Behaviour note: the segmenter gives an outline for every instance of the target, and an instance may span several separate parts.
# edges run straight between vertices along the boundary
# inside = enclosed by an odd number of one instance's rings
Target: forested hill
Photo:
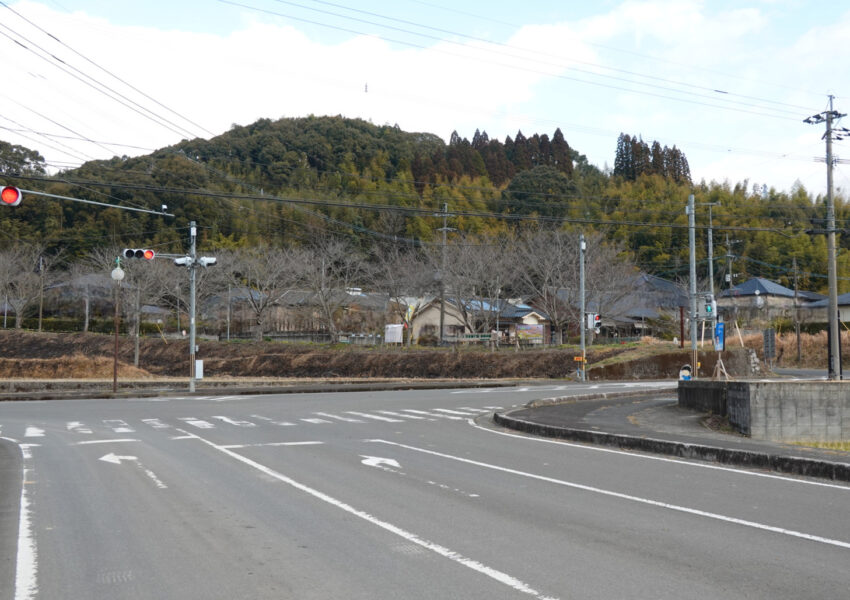
[[[444,220],[438,215],[446,205],[451,236],[510,234],[520,227],[559,226],[601,231],[607,239],[630,252],[639,268],[671,278],[687,273],[687,194],[694,193],[698,204],[721,203],[713,209],[716,255],[722,256],[726,233],[731,231],[736,272],[763,276],[788,283],[794,257],[803,271],[802,284],[814,290],[824,285],[817,275],[826,272],[824,237],[804,234],[812,217],[822,217],[820,203],[801,188],[786,192],[748,188],[749,184],[692,183],[685,153],[626,133],[611,142],[613,171],[601,170],[570,146],[564,132],[523,134],[498,140],[476,130],[471,140],[453,132],[448,144],[435,134],[406,132],[395,126],[377,126],[363,120],[313,116],[236,126],[211,140],[192,140],[140,157],[88,162],[79,168],[48,177],[38,151],[0,142],[0,171],[3,183],[94,201],[157,209],[164,204],[176,219],[32,197],[0,214],[1,244],[13,243],[15,239],[40,240],[70,256],[81,256],[99,245],[151,245],[165,252],[182,252],[187,222],[195,219],[200,227],[200,243],[210,248],[262,244],[303,244],[324,230],[345,235],[366,251],[376,244],[390,243],[415,245],[437,239]],[[699,254],[705,269],[705,231],[700,230]],[[842,198],[837,205],[839,219],[850,218]],[[699,209],[700,225],[707,224],[707,209]]]

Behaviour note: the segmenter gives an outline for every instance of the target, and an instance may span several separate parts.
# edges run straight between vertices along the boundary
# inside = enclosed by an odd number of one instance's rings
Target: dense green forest
[[[515,135],[500,142],[477,130],[471,141],[453,132],[448,144],[434,134],[408,132],[355,119],[312,116],[274,121],[266,119],[238,127],[209,140],[188,140],[145,156],[89,162],[76,169],[49,176],[37,150],[0,142],[0,175],[2,183],[58,195],[157,210],[166,204],[172,218],[30,196],[17,208],[4,208],[0,217],[0,244],[7,246],[19,240],[37,240],[73,259],[103,245],[150,246],[162,252],[183,252],[188,221],[198,221],[201,247],[210,249],[246,247],[263,243],[284,246],[306,244],[322,230],[348,237],[367,253],[388,245],[416,246],[441,240],[444,208],[450,238],[461,235],[510,235],[528,228],[557,227],[599,233],[625,251],[642,270],[673,280],[688,275],[687,197],[693,192],[697,202],[699,272],[707,273],[706,248],[707,204],[712,203],[716,283],[725,288],[726,254],[734,255],[733,272],[741,277],[763,276],[793,287],[793,259],[799,267],[801,289],[822,290],[826,287],[826,243],[823,235],[809,235],[810,220],[825,217],[824,198],[812,196],[800,186],[788,191],[750,187],[748,183],[693,182],[685,153],[627,133],[612,141],[613,170],[600,170],[569,144],[560,128],[552,134]],[[838,260],[840,293],[850,290],[850,236],[843,236]],[[841,228],[850,217],[846,198],[836,199],[836,217]]]

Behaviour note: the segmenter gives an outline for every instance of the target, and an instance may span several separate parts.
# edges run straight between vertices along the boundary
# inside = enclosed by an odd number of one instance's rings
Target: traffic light
[[[135,258],[139,258],[147,260],[151,260],[155,258],[155,252],[150,249],[132,249],[128,248],[123,250],[123,257],[128,259]]]
[[[601,321],[601,316],[597,313],[587,313],[587,329],[593,329],[596,333],[600,333]]]
[[[5,186],[0,193],[0,198],[2,198],[2,203],[9,206],[17,206],[21,203],[22,197],[22,193],[18,188],[11,186]]]
[[[702,318],[710,320],[713,320],[717,318],[717,306],[716,301],[714,296],[710,294],[706,294],[702,297],[703,303],[702,302],[703,311]]]

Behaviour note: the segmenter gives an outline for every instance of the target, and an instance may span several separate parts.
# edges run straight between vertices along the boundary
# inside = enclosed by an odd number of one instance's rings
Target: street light
[[[114,335],[115,333],[114,350],[113,377],[113,393],[117,392],[118,353],[119,341],[119,314],[120,282],[124,279],[125,273],[120,266],[120,258],[116,258],[116,266],[111,273],[111,278],[116,282],[115,293]]]

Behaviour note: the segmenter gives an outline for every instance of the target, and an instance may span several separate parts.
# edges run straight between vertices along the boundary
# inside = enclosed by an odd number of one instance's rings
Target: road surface
[[[288,395],[188,397],[0,403],[0,599],[330,599],[660,598],[845,598],[850,587],[850,487],[535,438],[501,430],[488,424],[487,413],[538,398],[627,388],[627,384],[572,384],[545,387]]]

